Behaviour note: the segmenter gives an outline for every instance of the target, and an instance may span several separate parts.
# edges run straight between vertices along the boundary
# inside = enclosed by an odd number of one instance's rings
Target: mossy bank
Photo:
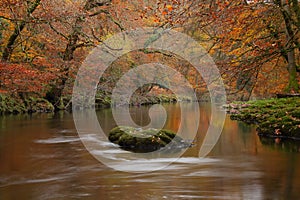
[[[0,94],[0,114],[13,114],[24,113],[47,112],[52,112],[62,110],[71,110],[72,108],[71,96],[61,98],[61,102],[55,102],[57,103],[52,102],[46,98],[32,97],[23,98]],[[130,102],[123,102],[126,104],[133,106],[147,105],[151,104],[164,103],[168,103],[177,102],[176,96],[172,95],[148,95],[144,96],[140,96],[132,98]],[[110,95],[99,95],[97,94],[95,98],[95,105],[96,109],[106,108],[112,106],[119,106],[114,104],[111,99]],[[185,99],[183,100],[190,101],[189,99]]]
[[[300,97],[295,97],[291,98],[285,98],[251,101],[244,103],[240,102],[229,104],[231,119],[243,121],[249,124],[256,124],[258,134],[262,136],[277,137],[296,139],[300,139]]]
[[[41,98],[37,98],[31,97],[24,99],[24,100],[16,98],[12,98],[8,96],[2,95],[0,95],[0,114],[19,113],[25,113],[44,112],[53,112],[55,108],[54,107],[50,102],[45,99]]]

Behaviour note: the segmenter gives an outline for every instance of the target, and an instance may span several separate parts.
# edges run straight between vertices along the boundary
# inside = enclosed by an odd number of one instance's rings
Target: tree
[[[299,9],[299,3],[296,1],[287,1],[282,0],[278,1],[254,1],[248,4],[231,3],[226,10],[231,12],[226,13],[223,17],[231,13],[239,13],[236,17],[228,15],[231,18],[235,18],[234,22],[229,20],[227,24],[223,19],[222,22],[232,29],[222,36],[222,43],[228,50],[230,56],[234,61],[231,66],[236,64],[241,71],[246,71],[247,74],[252,73],[252,77],[258,77],[264,68],[271,68],[272,65],[274,69],[277,69],[286,67],[289,75],[287,76],[288,84],[285,91],[292,92],[298,92],[299,90],[298,76],[296,71],[300,60],[295,58],[297,54],[299,58],[299,30],[297,13]],[[288,63],[285,66],[284,62]]]
[[[285,31],[286,39],[284,51],[282,54],[285,58],[288,64],[287,63],[287,67],[289,74],[289,84],[287,88],[288,91],[297,92],[299,91],[299,84],[297,78],[297,66],[300,65],[299,60],[297,65],[296,54],[300,55],[299,52],[296,52],[296,49],[300,50],[300,40],[299,36],[300,24],[300,11],[299,2],[296,0],[287,0],[289,1],[281,0],[275,0],[274,2],[278,7],[279,8],[284,20],[285,27]]]
[[[29,20],[30,22],[31,15],[36,9],[40,4],[41,0],[29,1],[30,0],[26,1],[26,9],[25,13],[22,17],[21,19],[12,19],[1,16],[0,17],[1,18],[7,19],[13,22],[15,27],[14,27],[13,31],[10,36],[5,47],[4,48],[2,54],[2,61],[7,62],[9,59],[12,53],[13,49],[13,47],[17,39],[18,38],[28,22]],[[16,1],[18,2],[14,2],[15,4],[19,4],[20,2]],[[8,4],[7,6],[9,7],[12,6]]]
[[[51,29],[59,36],[66,41],[66,46],[62,53],[62,57],[63,61],[61,65],[59,73],[60,75],[58,81],[53,84],[51,91],[47,95],[47,99],[51,101],[58,109],[65,109],[65,105],[63,97],[64,95],[64,90],[66,86],[67,82],[70,78],[71,65],[70,65],[74,58],[74,54],[77,49],[86,47],[95,46],[95,41],[92,39],[95,38],[99,41],[101,40],[95,35],[92,27],[89,27],[92,35],[88,35],[88,33],[83,30],[83,25],[87,25],[87,18],[91,19],[92,18],[102,13],[109,15],[108,11],[100,8],[110,4],[111,0],[87,0],[84,4],[81,10],[84,13],[74,13],[73,21],[71,19],[71,26],[66,34],[61,31],[54,26],[51,21],[48,23]],[[63,21],[60,22],[64,23]]]
[[[16,64],[0,63],[0,73],[1,75],[0,80],[1,92],[10,94],[17,97],[21,97],[24,101],[29,95],[34,96],[44,96],[47,90],[47,86],[52,79],[54,78],[53,74],[33,69],[28,65],[22,64]]]
[[[27,69],[32,68],[33,71],[49,74],[57,76],[51,78],[46,88],[52,88],[48,92],[47,98],[58,107],[62,109],[65,107],[62,101],[64,95],[64,91],[72,79],[73,75],[89,50],[87,47],[93,47],[102,41],[102,37],[107,34],[108,27],[112,27],[109,20],[118,27],[122,27],[110,14],[108,10],[108,6],[112,0],[80,0],[75,2],[71,1],[57,0],[58,1],[40,0],[14,1],[6,0],[1,2],[0,16],[1,48],[3,67],[7,66],[11,73],[6,70],[0,72],[15,76],[15,71],[12,66],[18,67],[19,65],[10,65],[10,63],[18,63]]]
[[[197,17],[198,10],[194,8],[190,10],[195,19],[191,20],[188,24],[187,29],[201,35],[205,35],[209,42],[208,50],[215,59],[226,82],[231,87],[230,91],[234,93],[243,90],[248,93],[246,100],[250,97],[252,92],[260,90],[266,87],[270,87],[268,93],[278,92],[283,82],[287,83],[287,91],[295,92],[299,91],[298,80],[300,75],[296,72],[300,62],[299,57],[299,2],[295,1],[257,1],[211,1],[207,1],[205,7],[201,11],[201,15],[208,15],[210,18]],[[264,84],[260,84],[261,78],[268,76]],[[288,75],[283,71],[286,67]],[[278,71],[279,76],[273,74]]]

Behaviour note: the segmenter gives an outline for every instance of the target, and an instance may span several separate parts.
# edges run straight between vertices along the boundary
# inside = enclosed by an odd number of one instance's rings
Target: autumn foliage
[[[10,93],[15,95],[20,94],[34,94],[42,96],[46,93],[47,89],[47,85],[54,79],[55,75],[49,72],[36,69],[24,64],[14,64],[0,63],[0,75],[1,93]]]
[[[55,105],[59,105],[63,108],[63,98],[70,98],[73,83],[76,73],[82,62],[92,49],[104,41],[112,35],[121,31],[147,26],[174,29],[188,34],[200,43],[214,59],[222,74],[229,96],[244,100],[254,97],[259,98],[285,92],[299,93],[300,39],[300,13],[299,2],[294,0],[282,0],[266,1],[260,0],[248,1],[234,0],[230,1],[208,0],[183,1],[173,0],[151,0],[147,1],[139,0],[130,1],[116,0],[52,0],[2,0],[0,4],[0,56],[2,61],[0,65],[0,93],[11,94],[16,96],[37,95],[48,98]],[[116,62],[105,78],[105,82],[100,82],[99,89],[109,93],[108,88],[112,88],[120,76],[119,72],[125,73],[129,68],[145,63],[154,62],[162,62],[174,68],[184,75],[191,83],[196,91],[200,93],[205,92],[205,84],[192,66],[173,55],[169,56],[161,55],[157,52],[147,53],[140,51],[124,57]],[[118,66],[121,70],[113,70]]]

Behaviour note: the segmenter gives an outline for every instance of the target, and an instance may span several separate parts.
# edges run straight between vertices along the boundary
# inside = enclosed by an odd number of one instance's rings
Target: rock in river
[[[120,126],[112,129],[109,134],[109,140],[113,143],[118,144],[122,149],[135,152],[143,152],[143,153],[155,151],[160,149],[164,147],[172,141],[170,148],[175,149],[180,149],[185,148],[190,146],[190,143],[184,140],[173,132],[169,130],[164,129],[160,130],[151,128],[146,130],[139,128],[130,127],[126,126]]]

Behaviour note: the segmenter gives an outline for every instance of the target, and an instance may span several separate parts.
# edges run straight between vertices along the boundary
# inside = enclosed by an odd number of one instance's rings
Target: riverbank
[[[300,139],[300,97],[293,97],[291,98],[285,98],[250,101],[248,102],[234,102],[228,105],[228,109],[230,114],[230,118],[234,120],[239,120],[244,122],[248,124],[254,124],[257,126],[257,130],[258,134],[262,136],[282,138]]]
[[[19,98],[15,98],[8,96],[4,95],[0,95],[0,114],[11,114],[26,113],[45,112],[54,112],[55,108],[54,107],[50,102],[43,98],[29,97],[23,100]]]
[[[66,107],[62,108],[62,109],[56,106],[45,98],[29,97],[25,99],[17,98],[6,95],[0,94],[0,114],[15,114],[24,113],[49,112],[53,112],[61,110],[67,110],[71,111],[72,107],[71,102],[71,97],[64,97],[63,100]],[[169,95],[165,94],[155,95],[151,94],[151,95],[140,96],[136,96],[132,98],[130,102],[126,102],[130,105],[133,106],[147,105],[159,103],[166,103],[177,102],[177,99],[175,95]],[[106,95],[96,95],[95,100],[95,105],[96,109],[105,108],[109,107],[112,105],[110,96]],[[189,99],[187,98],[183,100],[189,101]]]

